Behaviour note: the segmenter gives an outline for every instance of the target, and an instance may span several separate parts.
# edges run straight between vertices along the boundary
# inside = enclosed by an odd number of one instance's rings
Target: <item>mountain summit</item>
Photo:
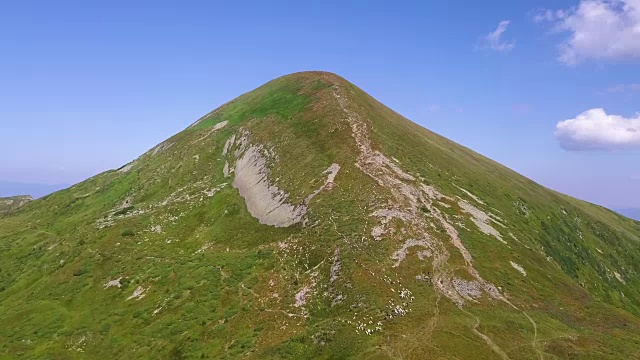
[[[247,358],[557,359],[632,358],[640,353],[640,224],[608,210],[546,189],[493,161],[410,122],[337,75],[323,72],[302,72],[278,78],[218,108],[122,168],[104,173],[0,215],[0,358],[116,358],[120,359]]]

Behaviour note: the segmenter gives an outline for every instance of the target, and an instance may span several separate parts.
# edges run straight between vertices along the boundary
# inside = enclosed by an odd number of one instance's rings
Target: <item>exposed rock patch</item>
[[[228,177],[229,173],[229,165],[228,161],[225,161],[225,164],[223,168],[223,173],[224,177]]]
[[[277,161],[278,157],[274,151],[263,146],[249,143],[249,133],[244,129],[240,136],[232,135],[227,141],[223,149],[223,155],[231,154],[234,147],[235,164],[230,166],[227,160],[223,169],[225,176],[234,173],[233,187],[237,189],[244,201],[250,214],[262,224],[278,227],[286,227],[306,221],[305,216],[307,212],[309,202],[319,193],[324,190],[329,190],[333,188],[335,178],[340,168],[339,164],[333,163],[322,173],[328,175],[324,184],[305,198],[301,204],[293,204],[288,201],[289,195],[269,179],[270,172],[266,161],[271,159]]]
[[[194,252],[196,253],[193,254],[197,254],[202,253],[209,249],[213,244],[211,243],[205,243],[201,248]]]
[[[516,208],[518,213],[519,213],[524,216],[527,217],[529,216],[529,210],[526,204],[520,201],[516,201],[512,203]]]
[[[219,108],[208,113],[200,118],[188,127],[188,128],[192,128],[198,125],[211,116],[219,111]]]
[[[380,223],[372,228],[371,235],[377,240],[381,240],[385,234],[387,234],[392,227],[392,219],[398,219],[402,221],[407,221],[411,218],[412,214],[403,211],[398,209],[380,209],[373,212],[372,216],[379,218]]]
[[[166,150],[172,146],[173,146],[173,143],[171,143],[164,141],[166,142],[161,143],[155,147],[150,150],[151,156],[155,156],[156,154],[165,150]]]
[[[469,281],[457,278],[454,278],[452,282],[456,290],[459,294],[465,298],[470,299],[477,299],[481,297],[482,293],[479,284],[475,281]]]
[[[395,252],[390,258],[396,261],[392,267],[398,267],[402,261],[406,258],[409,248],[417,246],[427,249],[426,251],[421,251],[417,254],[421,260],[431,255],[430,244],[425,240],[409,239],[404,243],[402,247]]]
[[[122,286],[121,283],[122,277],[119,277],[119,278],[112,280],[111,280],[104,284],[104,288],[106,289],[112,287],[122,288],[120,287]]]
[[[133,167],[135,163],[135,161],[133,161],[129,163],[117,170],[120,173],[125,173],[131,170]]]
[[[217,131],[225,127],[228,123],[228,121],[223,121],[218,123],[211,127],[211,129],[204,135],[191,143],[192,144],[198,143]]]
[[[480,199],[470,192],[463,188],[456,185],[455,186],[462,191],[471,198],[475,201],[479,203],[484,205],[485,203]]]
[[[223,146],[223,151],[222,155],[224,156],[227,155],[228,152],[231,147],[235,144],[235,140],[236,136],[234,133],[225,143],[224,148]]]
[[[233,184],[245,201],[248,210],[252,216],[258,219],[260,223],[277,227],[286,227],[298,223],[302,221],[306,212],[306,206],[302,205],[298,206],[293,205],[287,202],[289,195],[270,182],[268,177],[269,173],[266,163],[266,159],[261,153],[262,147],[253,145],[255,146],[249,146],[237,160],[234,168],[235,176]]]
[[[506,240],[503,240],[502,236],[496,229],[491,226],[491,221],[498,223],[495,219],[488,215],[486,213],[463,200],[462,200],[457,203],[462,209],[465,212],[471,215],[472,220],[479,230],[485,234],[493,236],[501,242],[506,244]]]
[[[148,290],[139,285],[134,291],[126,300],[134,299],[138,300],[143,298],[146,294],[144,293]]]
[[[327,174],[327,178],[324,184],[320,188],[316,190],[312,193],[305,199],[304,204],[306,205],[320,192],[326,189],[331,190],[334,184],[335,177],[340,169],[339,164],[333,162],[322,174]]]
[[[225,127],[228,123],[226,120],[216,124],[212,127],[212,131],[216,131]]]
[[[523,276],[527,276],[527,274],[523,267],[520,265],[512,261],[510,261],[511,266],[515,269],[519,271]]]
[[[308,293],[309,293],[311,289],[307,287],[303,287],[295,296],[295,302],[294,306],[296,307],[300,307],[306,304]]]

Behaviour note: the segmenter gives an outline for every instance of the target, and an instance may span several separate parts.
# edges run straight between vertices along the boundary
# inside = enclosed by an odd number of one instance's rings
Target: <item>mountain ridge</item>
[[[12,329],[0,331],[5,344],[0,355],[21,357],[210,358],[254,357],[259,358],[425,358],[622,358],[634,353],[640,340],[640,284],[638,280],[640,225],[610,211],[549,190],[499,164],[407,120],[338,75],[324,72],[303,72],[280,77],[221,106],[121,168],[101,174],[0,217],[0,304],[15,306],[15,311],[0,311],[0,319]]]
[[[614,208],[612,210],[618,213],[635,220],[640,221],[640,208]]]
[[[56,191],[61,190],[70,186],[69,184],[46,184],[30,183],[0,180],[0,197],[5,197],[18,196],[27,194],[32,196],[35,198],[40,198]]]
[[[33,201],[33,197],[30,195],[15,195],[17,196],[4,197],[0,197],[0,214],[10,212],[15,210],[23,206],[31,201]]]

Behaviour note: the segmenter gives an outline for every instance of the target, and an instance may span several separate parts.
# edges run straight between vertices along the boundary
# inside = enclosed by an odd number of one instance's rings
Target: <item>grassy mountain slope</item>
[[[640,224],[608,210],[549,190],[506,168],[405,119],[342,78],[329,73],[307,72],[283,76],[222,106],[119,170],[109,171],[0,216],[0,323],[0,358],[168,358],[416,358],[487,359],[632,358],[640,348]]]

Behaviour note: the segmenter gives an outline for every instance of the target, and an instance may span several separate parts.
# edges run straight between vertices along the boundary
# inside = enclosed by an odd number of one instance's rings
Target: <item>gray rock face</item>
[[[262,155],[258,146],[249,146],[238,159],[235,165],[235,176],[233,184],[245,201],[247,208],[251,215],[258,219],[260,223],[277,227],[286,227],[298,223],[302,221],[306,212],[307,207],[303,205],[296,206],[288,203],[287,200],[288,196],[285,192],[269,182],[268,171],[265,158]]]
[[[225,144],[222,155],[229,156],[231,161],[235,158],[235,164],[231,165],[227,160],[222,171],[226,177],[234,173],[233,187],[237,189],[245,202],[249,213],[263,224],[278,227],[287,227],[299,223],[304,223],[309,204],[313,198],[321,192],[333,188],[335,178],[340,169],[339,164],[333,163],[322,173],[327,177],[323,185],[311,193],[299,204],[291,204],[288,199],[289,195],[270,180],[267,159],[277,159],[277,155],[271,150],[267,150],[262,144],[249,144],[249,132],[242,130],[238,137],[234,134],[229,138]],[[233,147],[236,151],[231,151]]]

